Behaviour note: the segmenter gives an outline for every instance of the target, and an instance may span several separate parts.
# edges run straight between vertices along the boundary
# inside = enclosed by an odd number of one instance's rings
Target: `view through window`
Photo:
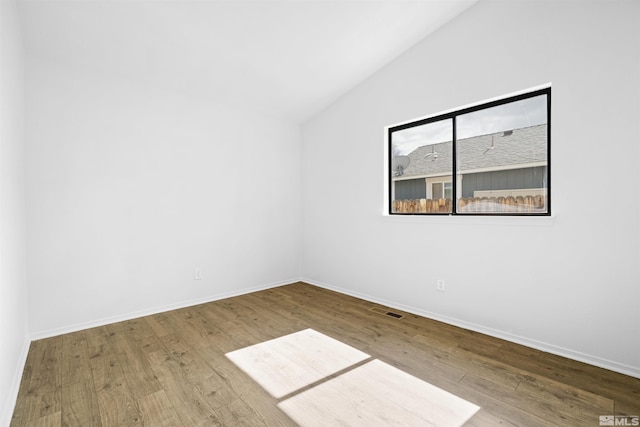
[[[550,87],[392,127],[388,131],[389,155],[389,214],[527,215],[550,215]]]

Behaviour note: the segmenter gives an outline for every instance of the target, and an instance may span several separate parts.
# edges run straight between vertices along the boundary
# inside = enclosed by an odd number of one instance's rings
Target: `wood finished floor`
[[[404,318],[396,319],[371,311],[375,304],[305,284],[297,283],[268,290],[36,341],[31,343],[11,426],[293,426],[294,422],[276,406],[279,402],[230,361],[225,353],[310,328],[351,346],[377,359],[477,405],[481,408],[464,426],[599,426],[599,415],[640,415],[640,380],[536,350],[406,313]]]

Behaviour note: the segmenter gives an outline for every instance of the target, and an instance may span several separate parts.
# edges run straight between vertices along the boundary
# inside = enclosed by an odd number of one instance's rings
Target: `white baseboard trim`
[[[303,277],[300,281],[319,287],[389,307],[459,327],[519,344],[542,351],[560,356],[630,376],[640,379],[640,368],[623,364],[565,348],[498,330],[473,323],[427,311],[414,307],[356,292]]]
[[[519,344],[539,350],[585,363],[634,377],[640,379],[640,368],[623,364],[591,355],[539,341],[458,319],[427,311],[414,307],[375,297],[336,286],[331,285],[303,277],[298,277],[283,281],[269,283],[253,287],[213,295],[201,298],[149,309],[68,326],[30,334],[30,340],[36,340],[128,320],[223,299],[277,287],[301,281],[316,286],[417,315]],[[28,341],[23,356],[22,367],[17,375],[16,396],[29,347]]]
[[[64,334],[124,321],[164,312],[188,307],[228,298],[268,289],[300,281],[300,278],[296,277],[289,280],[274,282],[261,285],[212,295],[195,299],[167,305],[109,317],[96,320],[33,333],[30,336],[31,341],[35,340],[53,337]]]
[[[9,426],[14,412],[22,377],[26,363],[30,345],[30,339],[25,339],[22,348],[17,367],[16,367],[9,392],[2,403],[4,409],[0,419],[0,426]]]

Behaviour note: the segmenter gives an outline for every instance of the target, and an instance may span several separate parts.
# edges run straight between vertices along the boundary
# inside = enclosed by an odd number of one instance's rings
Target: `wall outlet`
[[[201,280],[202,278],[202,273],[200,269],[196,268],[194,271],[194,280]]]
[[[441,292],[445,292],[446,289],[445,284],[445,280],[443,279],[438,279],[436,283],[436,287],[437,291]]]

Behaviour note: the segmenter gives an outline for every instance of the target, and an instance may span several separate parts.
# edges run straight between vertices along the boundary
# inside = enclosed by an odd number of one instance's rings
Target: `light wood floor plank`
[[[64,385],[61,392],[62,425],[71,427],[73,426],[82,427],[86,426],[101,427],[102,423],[98,403],[96,391],[93,382],[89,380],[82,381]]]
[[[62,427],[62,415],[60,411],[55,413],[51,414],[44,417],[33,420],[27,423],[26,427]]]
[[[199,389],[189,381],[188,377],[178,362],[165,350],[161,350],[147,354],[150,364],[163,388],[168,399],[174,403],[174,407],[179,417],[184,424],[188,426],[222,426],[213,409],[202,395]]]
[[[238,397],[219,376],[203,357],[195,350],[187,345],[177,334],[163,337],[165,346],[184,371],[187,379],[195,386],[204,397],[212,408],[217,409],[228,405]]]
[[[173,334],[177,332],[177,330],[170,320],[169,316],[165,313],[160,313],[155,315],[150,316],[146,316],[144,319],[149,325],[153,330],[156,336],[161,338],[162,337]]]
[[[162,389],[145,355],[145,348],[138,346],[134,340],[127,338],[126,333],[121,331],[115,332],[119,328],[110,326],[107,327],[110,331],[110,341],[114,347],[118,362],[123,371],[125,380],[128,385],[129,389],[133,394],[134,398],[138,398],[152,394]]]
[[[87,345],[89,352],[89,358],[94,384],[96,391],[100,414],[103,426],[137,426],[142,425],[142,417],[135,400],[130,390],[123,371],[106,327],[101,327],[87,331]]]
[[[86,337],[84,331],[62,335],[61,373],[61,385],[72,384],[86,380],[90,375],[90,370]]]
[[[256,384],[250,377],[236,366],[215,346],[198,349],[198,353],[203,357],[212,368],[220,379],[244,404],[234,400],[220,410],[232,411],[233,416],[245,420],[253,420],[254,425],[265,425],[294,426],[295,424],[281,411],[276,406],[277,401],[267,392]],[[222,413],[221,419],[229,418],[229,414]],[[251,383],[251,387],[245,386]]]
[[[151,427],[179,427],[186,426],[180,420],[175,410],[173,405],[168,399],[164,390],[160,390],[143,397],[138,400],[138,405],[140,408],[142,413],[143,425]]]
[[[209,425],[234,426],[296,426],[295,422],[282,408],[297,412],[292,399],[311,406],[319,418],[330,417],[331,394],[344,396],[355,420],[373,417],[377,424],[391,417],[430,422],[423,414],[399,414],[384,408],[385,400],[372,373],[349,385],[351,392],[336,386],[362,365],[375,361],[454,395],[480,408],[463,427],[505,426],[542,427],[598,425],[598,415],[640,415],[640,379],[627,376],[397,310],[404,318],[396,319],[370,310],[380,305],[302,283],[297,283],[245,295],[32,342],[29,350],[11,426],[186,426]],[[296,333],[310,329],[367,354],[370,358],[281,397],[273,397],[248,373],[240,369],[226,354]],[[302,354],[311,344],[300,347],[283,347],[272,353],[280,357],[291,357],[300,367],[318,360]],[[378,403],[375,411],[358,415],[359,397]],[[327,405],[316,405],[315,400],[304,400],[303,392],[327,400]],[[387,380],[395,395],[408,393],[392,380]],[[272,369],[267,352],[260,355],[262,369]],[[406,394],[406,403],[414,402],[417,397]],[[358,383],[367,384],[367,389],[357,392]],[[322,420],[308,424],[327,425]]]
[[[23,425],[30,421],[38,419],[61,411],[60,396],[61,385],[62,347],[62,336],[35,341],[31,344],[19,393],[24,399],[17,399],[12,425]]]

